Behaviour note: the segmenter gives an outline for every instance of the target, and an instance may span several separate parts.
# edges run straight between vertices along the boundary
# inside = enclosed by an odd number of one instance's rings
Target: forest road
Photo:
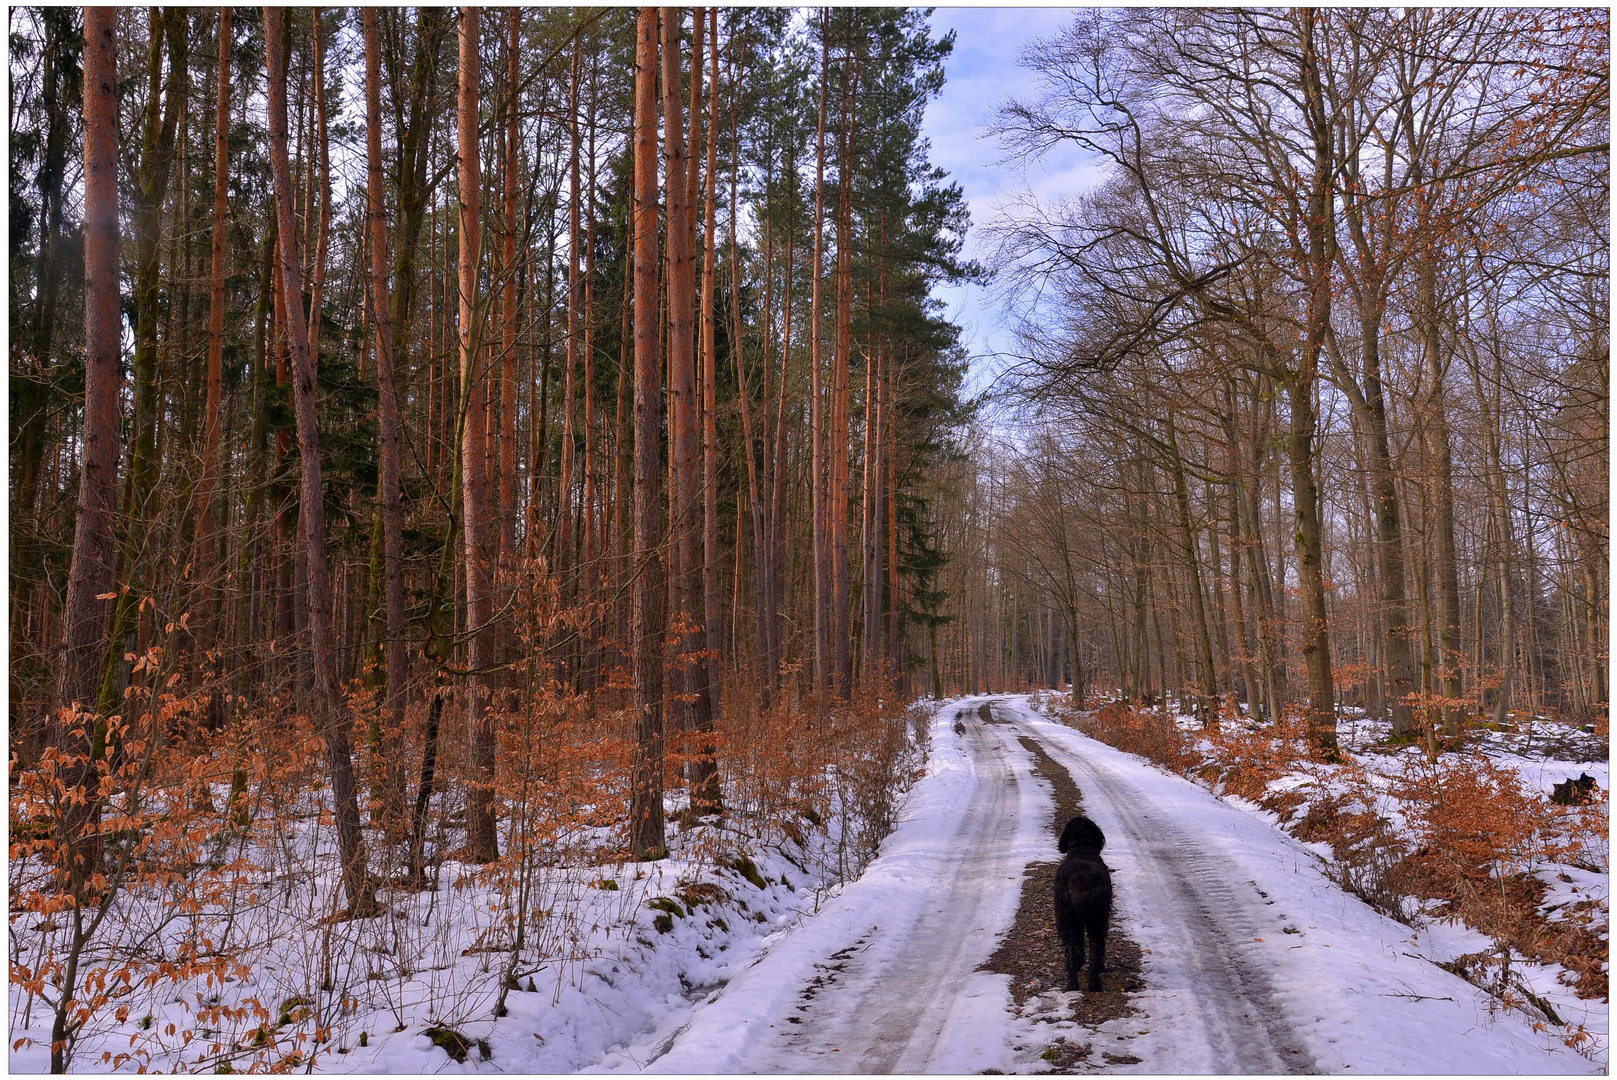
[[[997,977],[979,972],[1012,922],[1025,865],[1056,858],[1049,791],[1032,778],[1032,762],[1018,737],[1032,738],[1074,776],[1089,812],[1108,832],[1107,857],[1119,871],[1119,908],[1136,940],[1152,951],[1149,980],[1172,1004],[1176,1063],[1198,1072],[1277,1073],[1312,1071],[1312,1062],[1267,1000],[1267,982],[1243,962],[1237,942],[1252,939],[1241,908],[1266,902],[1231,885],[1216,862],[1200,855],[1190,828],[1164,819],[1124,775],[1113,775],[1038,731],[1023,699],[977,698],[944,706],[972,779],[964,804],[896,856],[908,868],[892,878],[919,895],[918,902],[883,904],[880,883],[862,879],[697,1010],[687,1024],[640,1066],[648,1071],[864,1073],[975,1072],[1010,1057],[1017,1030]],[[881,877],[891,859],[887,849],[865,878]],[[984,722],[978,709],[991,700],[994,719]],[[821,919],[843,928],[836,932],[814,931]],[[1150,1071],[1177,1071],[1159,1060]]]

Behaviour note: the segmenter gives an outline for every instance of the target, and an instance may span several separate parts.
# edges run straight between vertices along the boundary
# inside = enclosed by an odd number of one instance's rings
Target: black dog
[[[1597,779],[1583,772],[1577,779],[1569,778],[1564,782],[1553,785],[1552,802],[1562,805],[1585,805],[1593,802],[1593,794],[1597,787]]]
[[[1066,971],[1066,991],[1078,990],[1078,970],[1086,963],[1084,940],[1087,932],[1090,948],[1088,991],[1101,990],[1100,974],[1105,970],[1105,945],[1113,895],[1109,869],[1099,856],[1106,840],[1099,827],[1087,817],[1077,816],[1068,821],[1060,838],[1058,850],[1066,855],[1057,870],[1054,882],[1054,905],[1057,932],[1065,947]]]

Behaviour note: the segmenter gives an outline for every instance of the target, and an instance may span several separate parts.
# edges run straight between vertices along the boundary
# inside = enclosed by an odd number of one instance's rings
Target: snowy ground
[[[1298,760],[1267,783],[1262,807],[1215,787],[1225,802],[1293,834],[1308,835],[1302,825],[1315,810],[1369,811],[1382,828],[1350,843],[1357,847],[1347,861],[1326,842],[1306,845],[1330,862],[1334,881],[1356,881],[1358,890],[1418,930],[1419,954],[1435,962],[1470,967],[1472,980],[1490,984],[1494,995],[1558,1027],[1593,1060],[1606,1061],[1608,1025],[1604,1021],[1579,1028],[1590,1004],[1575,994],[1585,976],[1606,981],[1606,965],[1577,972],[1545,959],[1561,944],[1529,927],[1519,933],[1538,950],[1529,956],[1466,925],[1454,907],[1439,900],[1419,900],[1377,880],[1406,854],[1423,849],[1428,834],[1411,819],[1411,784],[1427,786],[1435,775],[1421,746],[1390,743],[1390,723],[1346,709],[1337,726],[1344,764]],[[1514,853],[1500,863],[1518,885],[1529,876],[1544,886],[1536,908],[1546,922],[1607,941],[1609,913],[1609,859],[1605,838],[1610,772],[1606,737],[1589,726],[1580,728],[1540,717],[1519,719],[1504,729],[1481,726],[1467,730],[1464,754],[1442,756],[1448,781],[1486,762],[1506,789],[1516,787],[1539,806],[1523,808],[1539,824],[1501,845]],[[1552,808],[1550,798],[1556,784],[1585,774],[1597,783],[1596,800],[1587,807]],[[1227,766],[1233,762],[1193,716],[1175,718],[1206,765]],[[1055,707],[1064,695],[1044,692],[1028,699],[1035,709],[1070,721],[1070,710]],[[1574,944],[1586,961],[1594,960],[1587,944]],[[1179,772],[1204,775],[1195,765]]]
[[[408,952],[445,898],[401,897],[392,943],[354,939],[348,962],[391,977],[395,1004],[346,1019],[334,1046],[301,1042],[317,1070],[375,1072],[1048,1072],[1042,1051],[1060,1038],[1115,1052],[1119,1073],[1600,1073],[1605,1059],[1590,1060],[1433,962],[1481,947],[1452,926],[1410,927],[1384,917],[1331,881],[1321,852],[1288,836],[1268,813],[1193,784],[1036,714],[1022,697],[997,697],[994,723],[982,723],[979,698],[940,703],[930,721],[930,757],[875,862],[855,881],[833,889],[821,854],[794,845],[725,847],[753,854],[752,875],[709,857],[616,868],[613,889],[601,887],[605,874],[549,886],[574,906],[575,963],[522,975],[501,1020],[490,1015],[497,979],[465,979],[469,969],[490,963],[471,924],[425,957]],[[1115,871],[1116,919],[1145,953],[1135,1014],[1086,1028],[1066,1018],[1056,991],[1019,1014],[1012,1006],[1008,976],[979,971],[1013,922],[1024,866],[1054,858],[1049,789],[1018,737],[1032,738],[1074,778],[1088,812],[1107,833],[1106,857]],[[140,1001],[130,1021],[99,1033],[76,1067],[97,1070],[100,1049],[127,1047],[147,1009],[147,1044],[171,1022],[195,1028],[198,1001]],[[1583,1023],[1606,1045],[1606,1006],[1545,985],[1569,1023]],[[201,1042],[152,1054],[151,1069],[216,1071],[221,1057]],[[465,1063],[454,1062],[422,1032],[431,1023],[452,1024],[474,1044]],[[257,984],[224,988],[231,1001],[253,993],[273,1007],[295,989],[264,972]],[[48,1058],[42,1041],[11,1052],[12,1070],[40,1071]],[[12,1039],[48,1037],[48,1027],[20,1024],[14,989]],[[448,1000],[440,991],[450,984],[479,988]],[[323,1009],[319,986],[308,999]]]
[[[1120,912],[1135,922],[1135,937],[1152,950],[1147,965],[1153,1023],[1139,1025],[1162,1032],[1160,1047],[1139,1036],[1130,1051],[1144,1059],[1140,1072],[1277,1071],[1291,1045],[1309,1056],[1312,1068],[1326,1072],[1473,1073],[1597,1072],[1602,1070],[1517,1013],[1500,1013],[1485,993],[1427,960],[1433,939],[1375,911],[1327,878],[1322,857],[1256,814],[1060,725],[1030,720],[1030,725],[1084,791],[1089,812],[1109,833],[1108,855],[1118,870]],[[1570,1019],[1604,1032],[1606,1005],[1565,996]],[[1208,922],[1221,928],[1217,940],[1209,942]]]
[[[242,1071],[257,1062],[305,1070],[403,1074],[489,1071],[550,1073],[575,1071],[616,1044],[678,1015],[754,959],[763,943],[813,907],[826,874],[812,851],[735,836],[725,850],[749,852],[753,879],[710,855],[555,871],[536,886],[535,907],[565,913],[530,931],[553,936],[550,962],[519,970],[502,1018],[493,1015],[509,950],[482,944],[504,935],[493,890],[464,883],[477,868],[445,863],[442,889],[391,895],[389,918],[332,924],[324,935],[307,931],[307,918],[271,920],[278,897],[242,919],[260,924],[237,946],[257,960],[249,973],[216,981],[140,986],[113,1003],[123,1009],[122,1021],[107,1015],[88,1029],[76,1054],[73,1071]],[[10,1070],[44,1072],[49,1062],[49,1012],[37,1003],[28,1011],[12,987]],[[452,1029],[466,1040],[467,1061],[456,1063],[427,1033],[434,1028]],[[276,1019],[263,1025],[251,1015],[232,1016],[257,1001]],[[126,1061],[103,1061],[102,1055],[134,1054]]]
[[[341,903],[333,873],[317,874],[312,883],[300,867],[333,865],[330,823],[316,802],[295,816],[280,842],[252,852],[256,867],[234,903],[180,914],[162,893],[122,893],[107,925],[120,953],[144,956],[128,986],[111,974],[109,995],[80,1036],[72,1071],[238,1072],[251,1070],[383,1073],[573,1073],[640,1035],[678,1021],[820,904],[853,858],[848,842],[862,826],[839,812],[835,794],[827,818],[765,826],[742,813],[692,827],[681,824],[682,792],[668,796],[670,857],[653,863],[594,862],[589,852],[616,848],[610,827],[580,830],[566,860],[540,853],[525,890],[490,880],[480,868],[445,859],[425,891],[383,887],[380,918],[347,921],[324,918]],[[27,995],[14,980],[9,991],[10,1071],[43,1073],[49,1066],[51,1014],[41,995]],[[48,936],[64,930],[13,912],[9,947],[13,973],[37,963]],[[223,973],[179,972],[170,961],[180,945],[200,939],[238,963]],[[524,951],[512,961],[511,919],[519,904],[531,912]],[[929,713],[921,712],[915,731],[924,736]],[[924,756],[924,740],[911,744],[915,761]]]
[[[932,720],[932,761],[905,806],[904,819],[884,845],[882,855],[864,874],[673,1030],[654,1032],[601,1062],[607,1071],[708,1072],[972,1072],[1007,1067],[1013,1034],[1004,977],[976,973],[1015,913],[1022,867],[1047,855],[1045,793],[1033,782],[1026,757],[1006,728],[981,724],[974,704],[942,707]],[[957,715],[966,735],[956,735]]]

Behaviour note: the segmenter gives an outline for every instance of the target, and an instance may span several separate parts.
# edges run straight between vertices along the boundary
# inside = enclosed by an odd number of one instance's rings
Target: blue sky
[[[1029,191],[1041,199],[1077,195],[1097,177],[1094,165],[1075,150],[1057,150],[1035,162],[1002,162],[1003,147],[985,132],[1006,100],[1036,96],[1033,75],[1018,63],[1023,51],[1032,41],[1053,35],[1069,24],[1074,9],[1045,7],[999,8],[937,7],[931,20],[937,34],[956,30],[954,52],[946,63],[947,81],[940,96],[928,106],[923,131],[932,143],[932,161],[947,170],[962,188],[971,210],[973,228],[967,239],[966,256],[985,260],[989,253],[982,227],[995,218],[1008,198]],[[973,356],[970,390],[984,390],[1014,347],[1009,318],[1002,314],[992,287],[950,286],[937,290],[952,319],[963,328],[963,342]]]

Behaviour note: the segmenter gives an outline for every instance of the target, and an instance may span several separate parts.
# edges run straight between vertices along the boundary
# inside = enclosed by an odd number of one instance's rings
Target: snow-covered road
[[[707,1072],[1027,1072],[1044,1068],[1038,1054],[1057,1032],[1120,1050],[1108,1071],[1165,1073],[1393,1072],[1402,1073],[1529,1073],[1602,1071],[1513,1012],[1497,1013],[1478,989],[1421,958],[1415,930],[1384,917],[1328,880],[1315,853],[1258,817],[1185,781],[1034,714],[1022,698],[993,698],[996,723],[981,722],[978,698],[947,704],[934,716],[928,776],[915,787],[899,825],[868,872],[768,946],[757,962],[693,1010],[674,1030],[650,1033],[597,1063],[608,1071]],[[1077,782],[1088,814],[1104,828],[1117,891],[1116,920],[1142,948],[1145,989],[1132,996],[1138,1014],[1069,1033],[1072,1024],[1032,1024],[1013,1010],[1007,976],[979,971],[1014,920],[1024,866],[1055,858],[1049,785],[1035,775],[1020,736],[1034,739]]]

